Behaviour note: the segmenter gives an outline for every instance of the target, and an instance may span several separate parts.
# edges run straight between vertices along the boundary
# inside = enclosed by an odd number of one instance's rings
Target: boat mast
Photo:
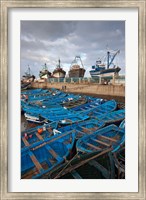
[[[107,69],[108,69],[110,65],[109,62],[110,52],[108,50],[107,55]]]
[[[80,56],[76,56],[75,60],[78,59],[79,59],[83,69],[84,67],[84,66]]]
[[[60,65],[60,59],[59,57],[58,64],[59,62],[58,67],[61,68]]]
[[[30,68],[28,64],[28,70],[27,68],[26,74],[30,75]]]
[[[112,63],[117,54],[121,51],[119,50],[118,49],[114,55],[113,53],[113,58],[112,56],[111,61],[109,61],[110,57],[110,51],[107,52],[107,68],[109,68],[109,67]]]
[[[47,66],[45,62],[44,67],[44,69],[47,70]]]

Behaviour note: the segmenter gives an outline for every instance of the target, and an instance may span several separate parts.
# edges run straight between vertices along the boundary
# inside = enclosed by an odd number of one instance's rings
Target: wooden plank
[[[88,143],[86,143],[88,146],[93,148],[94,149],[98,150],[102,150],[102,148],[100,148],[92,144]]]
[[[48,145],[45,146],[46,148],[52,156],[56,159],[58,156],[58,154],[49,146],[48,148]]]
[[[25,146],[29,146],[30,145],[29,142],[24,138],[26,137],[22,137],[23,143],[24,141]]]
[[[43,140],[43,138],[40,134],[36,133],[36,137],[37,136],[39,140]]]
[[[90,132],[91,134],[91,130],[89,130],[89,129],[82,126],[79,127],[81,127],[83,132],[85,131],[86,132]]]
[[[29,154],[32,161],[38,170],[40,173],[42,169],[43,170],[42,166],[41,165],[33,153],[31,151],[31,154]]]
[[[82,178],[79,173],[75,170],[72,170],[71,175],[76,179],[82,179]]]
[[[95,131],[99,128],[96,126],[92,127],[94,128],[90,128],[91,131]]]
[[[99,143],[104,145],[105,146],[110,147],[111,145],[99,140],[95,139],[92,138],[92,140]]]
[[[119,140],[116,140],[116,139],[105,136],[101,135],[98,135],[98,137],[100,137],[104,139],[111,140],[109,141],[117,142]]]

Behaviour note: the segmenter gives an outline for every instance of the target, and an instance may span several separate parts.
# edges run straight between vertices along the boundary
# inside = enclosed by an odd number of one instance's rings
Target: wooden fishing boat
[[[122,129],[114,125],[109,125],[109,126],[102,128],[90,135],[87,135],[81,138],[77,141],[76,146],[78,152],[87,153],[95,152],[96,151],[100,153],[100,152],[104,151],[109,148],[111,148],[111,152],[114,152],[118,150],[125,141],[125,131]]]
[[[32,123],[48,123],[56,121],[60,122],[58,123],[64,125],[65,125],[81,121],[83,121],[89,118],[89,116],[81,113],[76,113],[72,111],[70,111],[65,108],[59,108],[59,106],[57,110],[53,109],[45,108],[30,108],[24,109],[25,111],[24,115],[27,121]]]
[[[61,114],[72,113],[72,112],[67,110],[67,109],[64,108],[59,105],[56,104],[56,108],[54,107],[52,107],[52,105],[49,107],[45,106],[45,104],[40,105],[39,103],[35,105],[23,105],[23,108],[24,112],[25,112],[33,116],[38,116],[38,115],[43,113],[49,115],[57,115]]]
[[[62,163],[67,159],[71,152],[74,144],[75,138],[74,130],[60,135],[56,135],[52,137],[33,144],[22,149],[21,152],[21,178],[24,179],[34,179],[41,178],[44,174],[48,173],[53,169]]]
[[[31,88],[31,83],[21,83],[21,90],[25,90],[29,88]]]
[[[72,100],[61,104],[63,107],[68,108],[72,108],[83,104],[87,103],[87,98],[85,97],[80,97],[76,99],[74,99]]]
[[[86,120],[82,122],[77,123],[70,125],[64,126],[58,129],[61,132],[71,131],[73,128],[75,131],[76,139],[78,139],[84,136],[84,135],[88,135],[91,134],[101,128],[105,125],[103,121],[99,121],[95,119],[90,119]]]
[[[87,109],[88,110],[81,111],[82,114],[86,114],[90,116],[91,117],[95,117],[93,116],[97,117],[101,115],[103,115],[111,112],[115,110],[116,110],[117,106],[117,102],[114,100],[109,100],[102,104],[97,106],[95,109],[95,107]]]
[[[31,96],[38,95],[45,93],[46,93],[49,91],[45,89],[46,90],[42,89],[31,89],[21,92],[22,95],[27,95]]]
[[[44,93],[33,95],[30,96],[29,94],[29,102],[33,102],[41,100],[40,101],[48,100],[50,100],[55,99],[53,100],[63,97],[67,96],[66,95],[66,94],[61,92],[57,92],[51,93],[53,92],[46,92],[48,93]]]
[[[47,68],[46,62],[43,67],[42,65],[42,69],[39,74],[40,79],[47,79],[51,77],[51,73],[52,72],[48,71],[48,66]]]
[[[27,107],[26,109],[26,107],[22,109],[25,111],[24,115],[26,119],[28,122],[39,123],[58,121],[64,119],[64,118],[67,119],[70,117],[73,117],[78,115],[76,114],[75,114],[62,107],[52,108],[43,108],[35,107],[37,108],[32,107],[34,108]]]
[[[75,56],[75,58],[72,62],[70,68],[69,73],[68,73],[70,78],[77,77],[84,77],[85,71],[87,70],[84,69],[84,65],[83,64],[80,56]]]
[[[30,67],[28,65],[28,68],[24,75],[23,75],[21,80],[21,84],[28,83],[30,83],[34,81],[35,79],[35,77],[31,71]]]
[[[54,135],[57,128],[57,122],[52,122],[54,123],[47,124],[40,126],[39,126],[32,128],[29,129],[21,132],[21,148],[23,148],[27,146],[29,146],[37,142],[41,141],[45,139],[53,136]]]
[[[58,63],[56,67],[52,73],[52,77],[55,78],[64,78],[66,74],[66,73],[61,66],[61,63],[59,58]]]
[[[64,126],[75,123],[80,123],[78,122],[84,121],[90,118],[89,117],[88,115],[76,114],[69,114],[71,115],[57,117],[52,119],[49,119],[53,121],[58,121],[59,125]]]
[[[105,102],[104,101],[104,100],[100,98],[96,98],[92,100],[88,100],[90,101],[84,104],[82,104],[78,106],[71,108],[72,110],[77,111],[85,111],[90,109],[95,108]]]
[[[125,109],[120,109],[122,110],[118,110],[101,115],[95,116],[93,116],[97,119],[103,121],[107,124],[114,124],[112,123],[117,124],[120,122],[125,119]]]

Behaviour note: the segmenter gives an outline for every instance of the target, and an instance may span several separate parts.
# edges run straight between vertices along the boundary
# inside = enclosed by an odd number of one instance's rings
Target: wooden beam
[[[37,136],[39,140],[43,140],[43,138],[40,134],[36,133],[36,137]]]
[[[32,161],[38,170],[40,173],[42,169],[43,170],[42,166],[41,165],[33,153],[32,152],[29,154]]]
[[[85,131],[86,134],[88,132],[91,133],[91,130],[82,126],[79,127],[81,127],[83,132]]]
[[[102,137],[101,138],[109,140],[113,142],[117,142],[118,140],[114,138],[106,137],[108,136],[98,135],[98,137]]]
[[[89,147],[94,148],[96,150],[102,150],[102,148],[100,148],[92,144],[88,143],[86,143]]]
[[[45,147],[49,152],[55,159],[59,156],[58,155],[50,146],[46,145]]]
[[[99,140],[92,138],[92,140],[105,146],[110,147],[111,145]]]
[[[24,138],[26,137],[22,137],[22,141],[24,142],[25,146],[29,146],[30,145],[29,142]]]

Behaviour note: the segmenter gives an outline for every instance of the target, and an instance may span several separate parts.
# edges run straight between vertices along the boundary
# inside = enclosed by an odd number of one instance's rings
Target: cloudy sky
[[[27,69],[29,65],[33,74],[38,78],[39,72],[42,68],[45,62],[46,63],[50,72],[52,72],[56,66],[59,58],[60,58],[63,69],[68,72],[72,62],[78,54],[81,58],[84,66],[86,70],[85,77],[90,77],[89,71],[91,70],[91,66],[94,65],[97,59],[103,57],[106,53],[107,48],[114,50],[120,50],[120,53],[116,58],[114,63],[121,67],[120,75],[125,73],[125,21],[21,21],[21,72],[21,77]]]

